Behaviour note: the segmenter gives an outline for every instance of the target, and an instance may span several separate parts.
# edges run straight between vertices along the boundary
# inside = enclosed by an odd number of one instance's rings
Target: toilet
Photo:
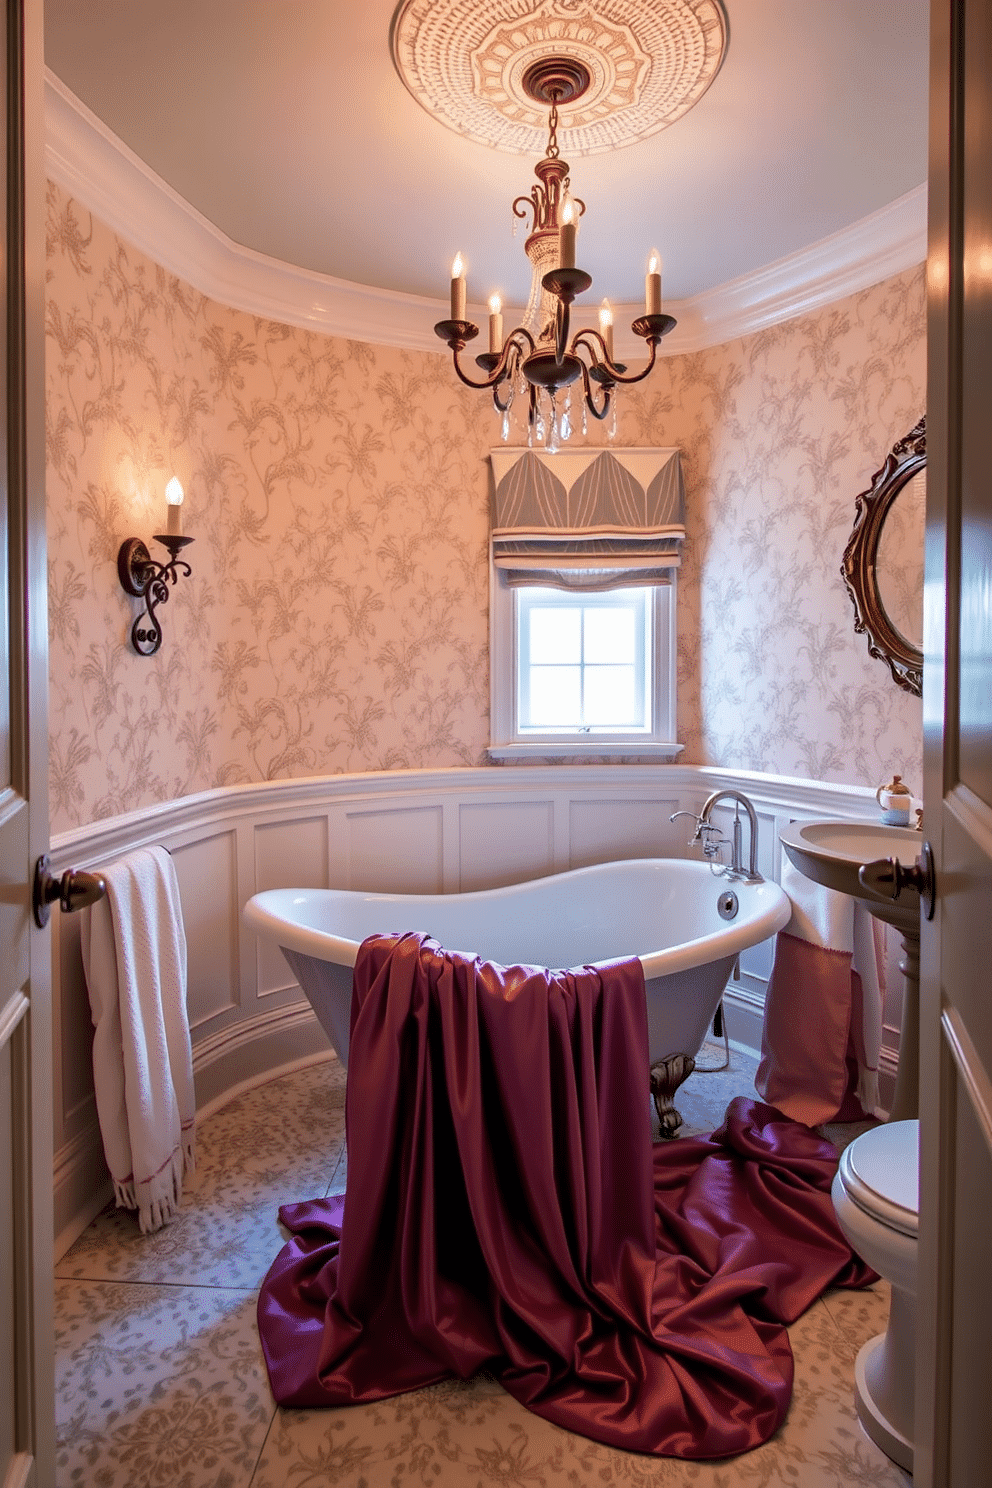
[[[852,1249],[891,1285],[890,1313],[886,1332],[870,1340],[861,1349],[855,1365],[855,1391],[858,1416],[866,1432],[890,1458],[911,1473],[913,1469],[918,1195],[919,1121],[907,1120],[880,1125],[857,1138],[844,1150],[831,1188],[837,1219]]]

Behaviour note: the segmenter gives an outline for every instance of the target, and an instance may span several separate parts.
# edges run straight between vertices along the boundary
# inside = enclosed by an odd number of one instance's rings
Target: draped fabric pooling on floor
[[[409,933],[364,941],[355,967],[347,1093],[348,1193],[284,1206],[279,1216],[292,1235],[265,1278],[257,1307],[260,1333],[275,1399],[286,1407],[336,1406],[374,1400],[487,1368],[523,1406],[569,1430],[626,1450],[690,1458],[718,1458],[751,1449],[773,1435],[788,1409],[794,1368],[786,1329],[828,1285],[863,1286],[875,1277],[851,1252],[836,1224],[829,1190],[837,1159],[831,1144],[762,1103],[737,1097],[718,1132],[651,1148],[645,988],[637,959],[563,972],[500,966],[446,950],[423,934]]]

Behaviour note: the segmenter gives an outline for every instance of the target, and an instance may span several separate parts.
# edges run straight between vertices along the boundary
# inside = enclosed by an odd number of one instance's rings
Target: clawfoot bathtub
[[[258,933],[278,943],[338,1056],[347,1064],[352,972],[361,940],[370,934],[414,930],[428,933],[446,947],[507,965],[522,964],[559,969],[637,955],[645,973],[652,1086],[663,1135],[674,1135],[682,1121],[671,1100],[679,1084],[693,1071],[695,1058],[713,1019],[737,954],[780,930],[790,920],[790,900],[774,882],[732,882],[715,875],[708,863],[676,859],[635,859],[596,865],[493,890],[446,895],[402,895],[331,889],[277,889],[256,894],[245,907],[245,921]]]

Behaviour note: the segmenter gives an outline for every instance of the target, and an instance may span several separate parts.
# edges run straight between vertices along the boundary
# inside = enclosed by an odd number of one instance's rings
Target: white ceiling
[[[469,260],[470,299],[481,300],[496,287],[515,305],[525,303],[530,280],[521,230],[513,239],[510,202],[531,189],[533,159],[487,150],[432,120],[414,100],[393,68],[388,37],[395,0],[45,0],[46,63],[67,88],[160,177],[235,243],[288,264],[367,286],[433,298],[445,295],[451,256],[460,248]],[[730,39],[724,66],[698,105],[670,129],[614,154],[571,159],[574,190],[586,201],[578,261],[595,277],[592,298],[636,303],[642,295],[646,254],[653,245],[663,254],[665,301],[695,297],[783,259],[869,216],[926,182],[928,0],[725,0]]]

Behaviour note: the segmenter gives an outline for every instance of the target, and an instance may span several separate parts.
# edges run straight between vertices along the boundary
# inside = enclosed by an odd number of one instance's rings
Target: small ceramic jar
[[[912,794],[902,781],[901,775],[896,774],[888,784],[879,787],[876,793],[876,798],[882,810],[882,824],[894,826],[908,826],[912,801]]]

